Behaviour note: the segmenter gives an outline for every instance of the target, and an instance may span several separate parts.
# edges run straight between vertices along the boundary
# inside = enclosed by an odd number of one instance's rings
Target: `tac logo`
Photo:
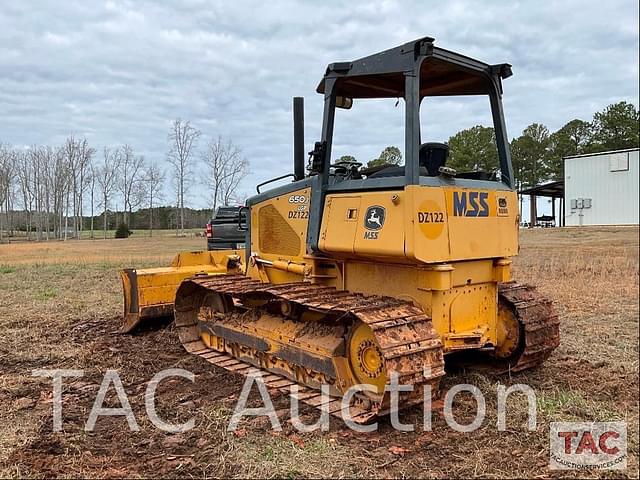
[[[383,227],[385,220],[386,213],[385,208],[381,206],[376,205],[374,206],[370,206],[366,211],[364,221],[364,225],[367,230],[364,234],[364,239],[378,239],[379,230]]]
[[[550,422],[550,469],[561,470],[600,469],[625,469],[627,461],[627,427],[625,422]]]
[[[453,191],[453,216],[479,217],[489,217],[488,192],[468,191]]]

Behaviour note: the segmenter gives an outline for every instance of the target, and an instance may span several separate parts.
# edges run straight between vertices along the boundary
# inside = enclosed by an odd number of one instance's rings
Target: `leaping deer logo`
[[[372,209],[370,213],[370,216],[368,220],[370,224],[376,224],[380,227],[382,227],[381,223],[380,222],[380,218],[376,209]]]
[[[381,229],[384,223],[385,215],[385,211],[383,207],[376,206],[368,208],[366,217],[365,226],[366,228],[376,230]]]

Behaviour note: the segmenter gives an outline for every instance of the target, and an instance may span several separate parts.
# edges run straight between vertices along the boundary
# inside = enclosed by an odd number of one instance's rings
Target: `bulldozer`
[[[426,394],[436,398],[444,371],[444,357],[459,352],[475,352],[498,372],[516,372],[542,365],[559,343],[559,321],[551,302],[531,287],[511,279],[512,258],[518,254],[519,212],[502,102],[502,81],[512,75],[510,64],[488,64],[436,46],[433,38],[425,37],[354,61],[330,63],[316,90],[324,99],[321,136],[305,158],[303,98],[294,97],[294,166],[292,180],[247,199],[246,249],[242,256],[235,252],[217,252],[227,258],[213,275],[184,273],[181,283],[165,291],[165,304],[173,305],[177,332],[185,350],[219,367],[243,375],[260,374],[268,387],[285,391],[297,383],[299,400],[319,408],[322,401],[320,387],[328,384],[331,402],[323,407],[336,416],[342,413],[340,396],[357,389],[348,402],[352,419],[363,424],[388,413],[392,407],[386,387],[393,377],[410,391],[400,393],[399,409],[423,402]],[[420,109],[429,107],[425,99],[445,96],[485,96],[493,123],[498,167],[493,171],[459,172],[447,165],[448,145],[422,141]],[[355,161],[331,162],[336,109],[351,109],[370,99],[404,99],[404,165],[383,165],[367,169]],[[125,311],[135,316],[136,306],[125,300]],[[137,274],[130,271],[126,278],[129,286]]]

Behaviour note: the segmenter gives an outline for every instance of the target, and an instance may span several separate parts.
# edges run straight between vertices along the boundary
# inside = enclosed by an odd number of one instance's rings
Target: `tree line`
[[[98,152],[86,139],[71,135],[59,146],[34,145],[28,148],[19,148],[0,142],[0,242],[7,231],[10,236],[15,230],[22,230],[39,240],[54,238],[80,238],[84,230],[89,230],[93,239],[95,231],[101,229],[103,238],[120,220],[129,228],[148,228],[151,235],[154,228],[175,228],[178,235],[186,228],[203,227],[203,217],[187,207],[189,187],[197,182],[206,188],[213,211],[217,206],[243,202],[237,195],[238,184],[249,173],[249,166],[240,149],[230,140],[217,137],[210,138],[202,149],[197,150],[201,134],[189,121],[177,119],[172,122],[168,136],[167,163],[149,161],[137,153],[132,145],[106,146]],[[553,133],[541,123],[530,124],[510,143],[516,186],[520,189],[563,178],[562,159],[567,156],[600,151],[638,147],[640,114],[635,106],[626,102],[618,102],[595,113],[591,121],[573,119]],[[494,128],[478,125],[457,133],[449,138],[450,156],[448,165],[458,171],[495,170],[499,169]],[[402,153],[396,146],[389,146],[382,151],[379,157],[368,162],[368,167],[402,163]],[[343,156],[338,161],[357,161],[353,156]],[[173,206],[160,209],[160,203],[168,201]]]
[[[18,230],[26,232],[27,237],[39,240],[80,238],[84,230],[89,230],[91,239],[101,229],[103,238],[121,222],[129,228],[148,228],[150,236],[155,228],[175,228],[178,235],[187,228],[202,227],[218,205],[225,205],[243,200],[236,197],[239,182],[249,173],[249,165],[238,146],[222,137],[211,138],[201,151],[197,148],[201,133],[187,121],[177,119],[172,122],[168,136],[168,148],[165,162],[150,161],[136,152],[132,145],[106,146],[99,151],[90,145],[86,138],[70,135],[60,146],[38,145],[22,148],[0,142],[0,240]],[[196,183],[205,187],[212,210],[194,210],[186,206],[188,188]],[[168,201],[171,207],[160,207],[161,203]]]
[[[516,185],[518,189],[531,187],[547,181],[563,180],[563,158],[568,156],[638,147],[640,143],[639,138],[640,114],[635,105],[625,102],[619,102],[608,106],[601,111],[595,113],[591,121],[573,119],[553,133],[542,123],[533,123],[525,128],[521,135],[511,140],[510,147]],[[455,134],[449,140],[450,153],[449,166],[459,171],[483,170],[488,171],[499,169],[494,129],[490,127],[478,125]]]
[[[543,124],[533,123],[525,128],[521,135],[511,140],[510,148],[517,190],[534,186],[546,181],[562,180],[563,176],[563,158],[567,156],[638,147],[640,143],[639,136],[640,114],[635,106],[626,102],[619,102],[608,106],[603,110],[594,114],[591,121],[573,119],[553,133]],[[499,166],[495,135],[493,127],[478,125],[461,131],[450,137],[448,141],[450,155],[447,165],[460,172],[479,171],[497,171]],[[384,148],[378,157],[367,162],[367,168],[385,165],[401,165],[403,155],[397,146],[389,146]],[[353,156],[343,155],[337,162],[353,162],[358,161]]]

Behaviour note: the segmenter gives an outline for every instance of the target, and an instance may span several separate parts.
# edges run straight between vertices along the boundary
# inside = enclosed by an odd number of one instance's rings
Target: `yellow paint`
[[[361,221],[360,202],[360,196],[344,195],[339,196],[331,195],[326,202],[324,216],[325,222],[335,226],[335,228],[323,228],[321,232],[319,243],[321,249],[335,253],[352,255],[354,252],[354,245],[353,241],[345,241],[345,239],[351,239],[355,238],[356,232]]]
[[[434,327],[442,337],[445,351],[450,351],[460,347],[464,342],[459,335],[466,335],[481,339],[476,342],[496,342],[496,313],[497,295],[494,269],[492,260],[481,260],[438,265],[428,265],[418,266],[359,261],[349,261],[344,264],[345,290],[391,296],[409,301],[422,307],[425,312],[431,316]]]
[[[497,338],[497,283],[510,280],[511,257],[518,252],[517,198],[514,192],[470,188],[423,186],[406,186],[403,191],[338,194],[327,196],[319,243],[322,251],[336,259],[334,277],[323,282],[348,290],[394,296],[408,300],[419,305],[430,315],[447,351],[463,348],[476,348],[489,343],[494,344],[505,337]],[[365,220],[367,210],[374,205],[385,209],[384,225],[369,235]],[[328,277],[326,267],[321,273]]]
[[[407,258],[414,262],[433,263],[451,261],[449,245],[449,227],[446,209],[444,189],[439,187],[409,186],[405,190],[407,197],[407,202],[410,206],[409,211],[405,218],[406,244],[405,250]]]
[[[386,370],[384,364],[384,359],[378,347],[370,327],[362,322],[352,332],[348,348],[348,357],[350,361],[353,374],[357,383],[373,385],[379,394],[383,392],[386,384],[387,378]]]
[[[500,304],[498,309],[497,334],[497,344],[496,355],[500,358],[507,358],[516,350],[519,344],[520,336],[520,328],[518,322],[510,308],[506,305]]]
[[[444,219],[446,214],[443,210],[441,204],[431,199],[426,199],[419,204],[417,213],[418,224],[420,231],[424,237],[430,240],[435,240],[443,234],[445,230],[445,224]]]
[[[325,211],[321,228],[319,246],[322,251],[343,258],[363,257],[383,259],[387,262],[400,263],[432,263],[458,261],[474,259],[508,257],[517,254],[517,200],[514,192],[482,189],[422,186],[411,185],[399,192],[369,192],[328,195],[325,204]],[[365,219],[368,209],[378,206],[385,210],[384,226],[378,229],[367,229]],[[499,200],[506,205],[499,216],[497,204]],[[460,209],[460,200],[465,201]]]
[[[275,268],[254,262],[248,261],[247,275],[264,282],[279,283],[301,281],[303,277],[304,267],[308,262],[303,258],[306,254],[306,241],[311,195],[311,191],[308,187],[294,192],[271,198],[251,207],[251,254],[255,255],[261,259],[276,263]],[[295,243],[282,232],[275,232],[260,223],[266,219],[275,221],[280,225],[284,222],[291,229],[286,232],[295,235]],[[298,265],[283,269],[278,267],[283,265],[291,261]],[[267,241],[259,235],[261,231],[271,236]],[[295,252],[291,249],[293,245],[297,245]],[[290,252],[286,254],[282,253],[285,249]]]
[[[445,193],[449,232],[450,251],[451,259],[486,258],[507,257],[517,255],[517,236],[518,232],[517,213],[517,198],[515,192],[494,191],[481,189],[455,189],[445,189]],[[456,207],[456,194],[459,199],[467,197],[465,214],[473,213],[473,204],[469,198],[474,194],[486,195],[486,203],[488,210],[488,216],[465,216]],[[497,206],[498,197],[502,198],[508,205],[498,217]],[[481,207],[476,202],[477,210]]]
[[[403,228],[404,204],[402,197],[394,192],[369,192],[361,196],[360,209],[362,213],[359,221],[356,222],[357,227],[355,231],[354,242],[354,254],[359,255],[377,257],[403,256],[404,248]],[[369,229],[365,227],[368,209],[384,207],[384,222],[383,227],[377,230]],[[397,197],[397,203],[393,202],[393,197]]]
[[[337,333],[343,330],[339,325],[325,331],[310,331],[303,322],[289,320],[282,317],[264,313],[257,318],[253,318],[244,322],[225,325],[228,330],[238,334],[251,336],[257,339],[256,348],[245,346],[241,347],[235,342],[226,340],[217,336],[205,326],[200,329],[199,337],[210,348],[229,353],[235,357],[259,367],[281,374],[300,383],[318,388],[323,384],[328,383],[328,379],[322,372],[300,367],[290,359],[304,354],[308,359],[328,360],[333,367],[337,377],[336,384],[331,387],[331,392],[335,395],[356,383],[349,369],[345,369],[344,357],[338,355],[344,348],[344,339]]]

